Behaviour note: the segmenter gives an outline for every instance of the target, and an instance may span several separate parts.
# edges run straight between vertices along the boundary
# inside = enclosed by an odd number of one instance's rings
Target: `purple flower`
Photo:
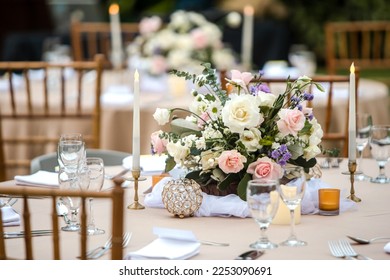
[[[269,89],[268,85],[262,83],[262,84],[259,85],[259,90],[262,91],[266,93],[271,93],[270,88]]]
[[[306,92],[305,92],[303,96],[304,100],[311,101],[314,99],[314,95],[310,93]]]

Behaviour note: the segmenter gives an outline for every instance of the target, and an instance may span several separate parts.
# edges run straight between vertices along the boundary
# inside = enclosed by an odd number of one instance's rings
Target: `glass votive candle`
[[[165,177],[170,176],[169,173],[161,173],[163,174],[152,175],[152,187],[153,187],[161,180]]]
[[[319,214],[328,216],[339,215],[340,195],[340,191],[339,189],[331,188],[324,188],[318,190],[319,206]]]

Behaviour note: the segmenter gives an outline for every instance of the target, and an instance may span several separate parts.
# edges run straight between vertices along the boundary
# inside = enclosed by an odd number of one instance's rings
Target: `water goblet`
[[[85,157],[85,151],[84,142],[81,133],[71,133],[69,134],[62,134],[59,141],[57,150],[59,166],[64,167],[70,172],[76,173],[79,161]]]
[[[104,163],[102,158],[94,157],[87,157],[85,163],[86,168],[88,171],[89,179],[88,190],[95,191],[101,191],[104,183]],[[90,211],[88,224],[87,229],[87,235],[93,235],[104,234],[105,232],[104,230],[96,227],[94,218],[93,209],[93,198],[88,198]]]
[[[362,158],[363,156],[363,152],[368,143],[370,133],[370,129],[372,125],[372,118],[370,114],[366,113],[358,113],[356,116],[356,148],[358,153],[359,163],[357,166],[357,170],[355,174],[355,180],[362,181],[371,179],[371,177],[363,173],[361,169]]]
[[[290,211],[290,234],[288,238],[279,245],[294,247],[303,246],[307,245],[307,242],[298,239],[295,232],[295,209],[299,206],[302,199],[304,195],[306,187],[306,178],[305,173],[303,167],[297,166],[286,166],[284,169],[284,174],[283,179],[287,179],[288,181],[285,185],[279,184],[279,190],[282,200]]]
[[[80,231],[80,225],[78,221],[78,215],[80,203],[80,198],[76,197],[63,197],[59,200],[70,210],[71,214],[71,218],[64,217],[66,224],[65,226],[61,228],[64,231]],[[70,173],[63,167],[61,167],[58,174],[59,181],[59,185],[60,189],[79,189],[79,185],[77,182],[77,173]]]
[[[263,249],[273,249],[278,247],[278,245],[270,241],[267,237],[266,232],[276,213],[278,208],[279,202],[279,197],[278,188],[279,184],[278,180],[270,180],[257,179],[253,180],[250,180],[247,185],[247,201],[250,212],[253,218],[260,227],[261,235],[259,239],[255,242],[249,245],[250,247],[258,250]]]
[[[371,150],[372,157],[376,160],[379,167],[379,173],[377,177],[371,179],[370,181],[374,183],[379,183],[381,184],[390,183],[390,178],[386,176],[385,171],[385,167],[386,163],[390,160],[390,125],[375,125],[371,127],[370,134],[369,142]]]

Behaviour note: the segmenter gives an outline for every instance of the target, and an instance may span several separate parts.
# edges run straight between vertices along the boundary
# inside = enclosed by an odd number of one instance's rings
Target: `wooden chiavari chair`
[[[39,155],[56,151],[57,143],[61,133],[69,132],[69,129],[74,129],[70,132],[76,132],[74,126],[68,124],[67,131],[65,131],[65,122],[76,123],[87,122],[89,132],[83,132],[83,137],[88,148],[100,148],[100,122],[101,108],[100,103],[103,62],[103,56],[99,53],[93,61],[75,61],[60,63],[38,62],[0,62],[0,71],[5,72],[4,76],[7,81],[8,90],[1,92],[0,123],[1,130],[0,135],[0,180],[13,179],[4,171],[12,169],[20,173],[28,174],[31,159]],[[41,71],[43,77],[35,80],[32,76],[32,72],[38,72]],[[19,73],[22,80],[23,86],[17,83],[15,73]],[[26,151],[22,156],[15,151],[19,148]],[[72,80],[65,76],[72,70]],[[90,83],[88,87],[83,84],[88,78]],[[51,75],[55,75],[55,79],[51,80]]]
[[[115,187],[110,190],[101,192],[57,189],[47,188],[38,188],[18,186],[0,187],[0,194],[17,197],[20,197],[23,202],[23,213],[21,213],[22,224],[24,228],[25,259],[29,260],[34,259],[34,252],[46,249],[39,247],[34,247],[34,243],[32,240],[32,233],[33,223],[31,219],[33,215],[42,215],[42,213],[32,213],[30,206],[30,199],[42,198],[51,200],[51,209],[49,209],[43,214],[51,217],[51,225],[47,225],[53,232],[52,237],[53,259],[57,260],[61,259],[61,245],[65,242],[61,237],[58,219],[63,219],[57,215],[56,206],[58,197],[81,197],[81,208],[80,222],[81,226],[80,243],[80,259],[87,259],[87,242],[88,238],[87,231],[88,211],[86,211],[87,198],[104,199],[110,201],[111,211],[111,224],[112,244],[111,259],[119,260],[123,259],[123,250],[122,246],[124,227],[124,191],[121,185],[122,181],[115,182]],[[10,259],[11,254],[7,254],[6,245],[6,240],[3,233],[8,231],[3,225],[2,218],[2,211],[0,211],[0,260]]]

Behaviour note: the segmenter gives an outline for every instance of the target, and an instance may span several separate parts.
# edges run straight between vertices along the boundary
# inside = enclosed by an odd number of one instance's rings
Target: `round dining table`
[[[259,260],[343,260],[332,255],[328,246],[328,241],[347,240],[347,235],[355,236],[369,239],[380,236],[390,237],[390,205],[388,201],[390,194],[390,184],[379,184],[366,181],[355,181],[354,187],[356,196],[361,198],[361,202],[354,203],[347,199],[351,190],[350,176],[341,173],[347,170],[348,159],[343,158],[338,168],[322,169],[321,183],[323,187],[331,187],[340,189],[341,195],[341,204],[349,206],[341,208],[340,215],[330,216],[321,216],[316,213],[300,215],[300,220],[295,229],[297,236],[307,242],[307,246],[297,247],[290,247],[280,246],[275,249],[266,250]],[[145,207],[145,209],[133,210],[126,207],[134,202],[134,182],[126,180],[122,185],[125,190],[125,208],[123,212],[126,231],[132,232],[132,237],[129,244],[124,250],[124,256],[140,249],[154,241],[157,237],[153,232],[155,227],[190,231],[200,240],[228,243],[228,246],[201,245],[198,253],[189,259],[193,260],[232,260],[242,253],[251,249],[248,245],[258,239],[260,235],[260,228],[251,217],[223,216],[198,216],[180,218],[169,213],[165,208],[153,207]],[[48,228],[50,221],[50,199],[30,199],[30,208],[33,229],[43,229]],[[348,239],[357,252],[374,260],[390,260],[390,253],[384,252],[384,246],[389,240],[378,240],[367,245],[359,245]],[[64,259],[75,259],[79,252],[78,242],[81,236],[76,232],[61,232],[61,253]],[[101,229],[110,229],[110,207],[103,201],[95,200],[94,205],[95,224]],[[279,244],[289,236],[290,224],[271,224],[267,229],[267,234],[270,240]],[[42,236],[33,238],[33,246],[42,248],[33,256],[37,259],[51,259],[51,236]],[[8,252],[13,258],[23,258],[23,239],[6,239]],[[140,175],[146,179],[139,182],[138,194],[140,203],[145,205],[145,199],[150,193],[150,188],[152,183],[151,175]],[[379,173],[378,165],[373,159],[365,158],[359,167],[368,175],[375,176]],[[104,244],[111,233],[106,230],[105,234],[88,237],[88,249]],[[106,174],[115,174],[124,168],[122,166],[106,167]],[[310,199],[314,205],[318,204],[318,198],[313,190],[308,187],[306,194],[312,193]],[[14,181],[0,182],[0,195],[2,186],[16,186]],[[12,207],[21,214],[23,204],[19,201]],[[103,191],[113,186],[112,181],[106,180]],[[10,231],[22,230],[23,226],[14,226],[6,229]],[[390,177],[390,163],[386,167],[386,174]],[[106,254],[100,259],[108,259],[110,254]],[[124,176],[130,179],[131,171]],[[60,224],[64,222],[60,217]]]

